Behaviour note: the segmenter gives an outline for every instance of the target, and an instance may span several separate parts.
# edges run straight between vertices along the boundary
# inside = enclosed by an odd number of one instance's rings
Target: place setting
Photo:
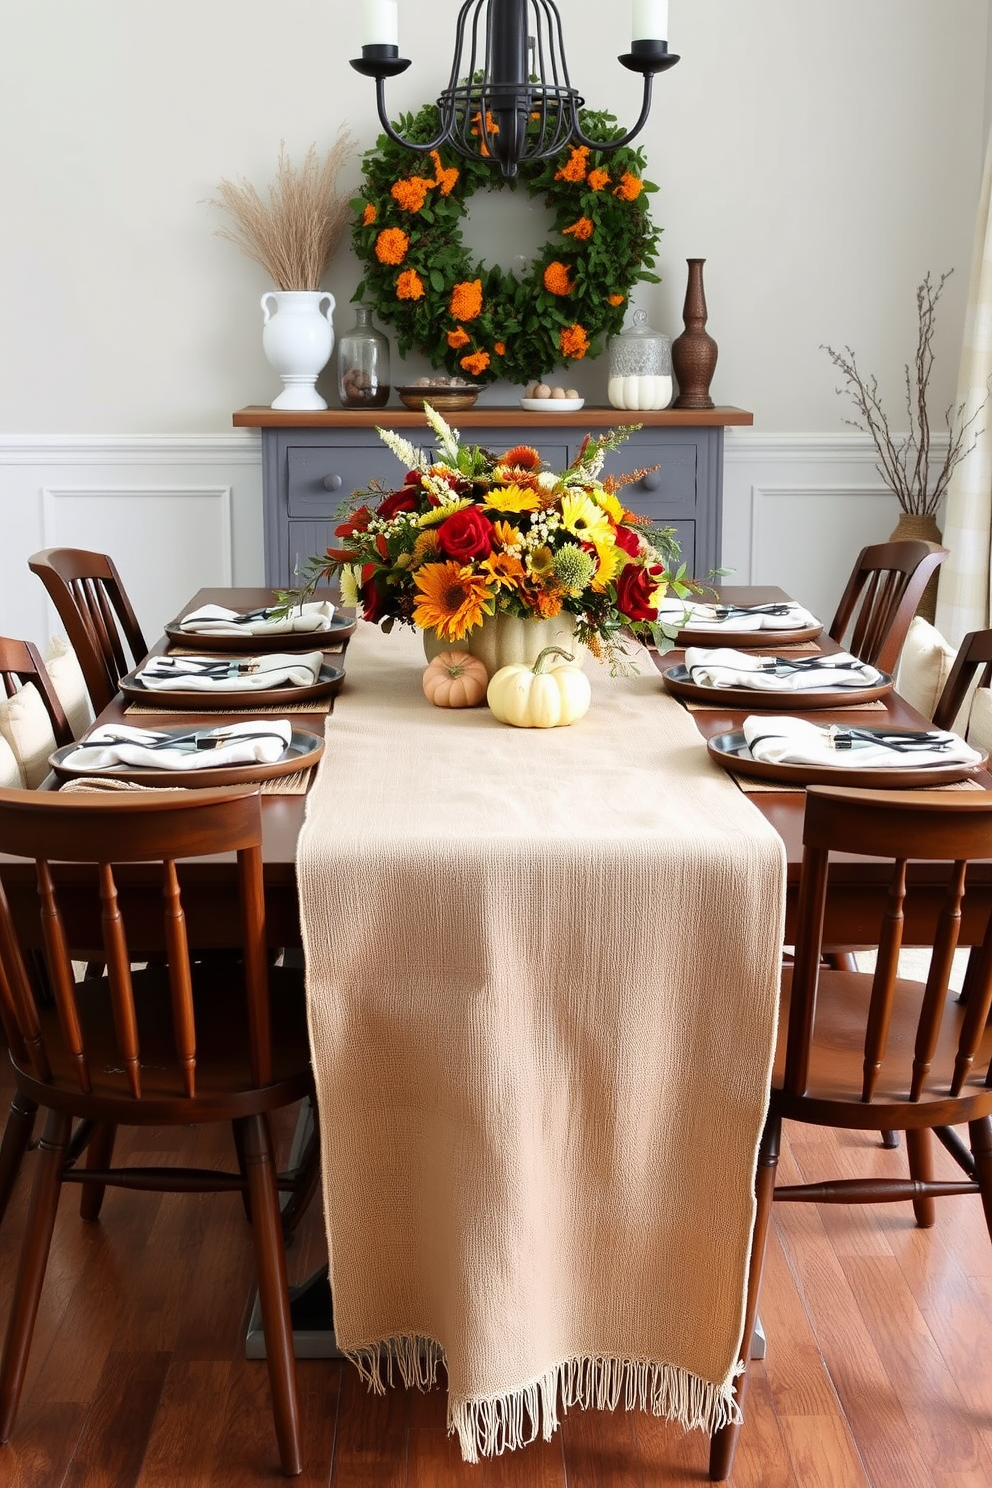
[[[816,639],[822,632],[823,624],[804,606],[787,599],[762,604],[738,605],[715,602],[686,601],[676,598],[662,600],[658,613],[658,621],[669,633],[674,626],[676,645],[696,643],[711,646],[761,647],[768,645],[770,636],[776,644],[791,645]]]
[[[845,652],[809,656],[767,655],[727,648],[688,647],[683,662],[664,671],[661,679],[669,692],[683,700],[716,706],[771,708],[779,707],[783,696],[794,696],[805,710],[859,706],[876,701],[892,691],[893,677]]]
[[[273,653],[245,656],[199,654],[187,655],[154,655],[120,679],[120,690],[130,704],[188,711],[202,710],[206,706],[219,709],[300,708],[306,704],[327,706],[340,689],[345,677],[344,668],[330,664],[320,650],[297,653]]]
[[[290,604],[276,604],[240,611],[212,603],[203,604],[165,625],[165,633],[172,644],[193,649],[242,652],[264,647],[264,642],[271,639],[284,649],[312,649],[316,643],[334,645],[353,635],[357,623],[354,618],[340,614],[330,601]]]
[[[278,718],[210,726],[145,729],[119,723],[109,723],[94,728],[84,739],[56,750],[48,759],[54,773],[62,781],[85,779],[104,780],[148,786],[210,787],[264,781],[305,771],[317,762],[324,748],[324,738],[308,730],[296,729],[290,720]]]
[[[818,784],[847,785],[864,788],[913,788],[962,782],[986,765],[989,756],[950,731],[933,728],[862,727],[833,724],[822,726],[800,717],[759,715],[746,717],[740,730],[719,734],[706,741],[711,757],[730,773],[791,786]]]

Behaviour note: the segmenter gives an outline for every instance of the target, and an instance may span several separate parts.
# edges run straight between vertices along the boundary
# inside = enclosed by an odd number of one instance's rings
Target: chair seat
[[[272,1080],[258,1089],[252,1089],[249,1043],[243,1010],[245,995],[240,963],[232,958],[230,962],[213,961],[192,968],[197,1037],[196,1096],[184,1097],[180,1062],[175,1047],[168,981],[164,968],[154,966],[133,975],[141,1055],[141,1101],[131,1095],[112,1020],[106,980],[99,977],[79,984],[77,1001],[87,1050],[92,1090],[82,1093],[74,1066],[61,1040],[54,1036],[57,1014],[53,1006],[39,1010],[53,1074],[52,1082],[37,1079],[29,1067],[18,1066],[18,1086],[40,1105],[86,1117],[92,1111],[123,1125],[152,1125],[183,1109],[191,1122],[229,1119],[285,1105],[310,1093],[312,1079],[309,1062],[300,1058],[308,1043],[303,973],[290,967],[270,970],[271,997],[279,1006],[272,1046]]]
[[[777,1094],[782,1116],[807,1122],[826,1122],[825,1107],[829,1107],[831,1124],[864,1130],[925,1128],[938,1124],[933,1108],[946,1100],[966,1008],[951,994],[946,1004],[930,1072],[919,1102],[907,1108],[923,984],[905,979],[896,980],[885,1062],[872,1103],[860,1103],[863,1078],[864,1030],[871,989],[871,973],[821,969],[807,1092],[790,1107],[788,1094]],[[992,1056],[992,1029],[986,1028],[975,1062],[976,1073],[965,1081],[963,1094],[973,1099],[956,1113],[955,1120],[972,1119],[992,1113],[992,1089],[984,1085],[984,1072]],[[793,967],[783,967],[778,1040],[771,1082],[776,1091],[781,1093],[787,1041]],[[850,1103],[840,1116],[835,1104],[839,1102]]]

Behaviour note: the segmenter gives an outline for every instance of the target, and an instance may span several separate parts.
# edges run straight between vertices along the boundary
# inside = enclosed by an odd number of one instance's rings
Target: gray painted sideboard
[[[563,469],[575,456],[586,434],[626,424],[640,425],[621,448],[607,457],[604,473],[645,472],[623,489],[623,502],[630,509],[677,530],[688,574],[704,580],[721,563],[723,444],[725,426],[752,424],[752,415],[741,408],[721,407],[705,411],[621,412],[612,408],[586,408],[571,414],[527,414],[518,408],[478,406],[449,419],[464,439],[497,451],[520,443],[534,446],[552,469]],[[291,586],[300,563],[332,545],[338,510],[351,494],[377,480],[388,490],[402,484],[404,469],[378,436],[377,425],[398,430],[411,442],[430,448],[435,437],[422,414],[389,407],[376,410],[331,409],[307,414],[252,406],[233,415],[236,427],[259,427],[262,441],[265,563],[265,584],[277,587]]]

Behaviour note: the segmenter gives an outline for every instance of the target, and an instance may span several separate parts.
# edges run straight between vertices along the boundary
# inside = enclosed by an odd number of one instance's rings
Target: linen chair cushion
[[[928,719],[932,716],[955,659],[956,651],[934,626],[919,616],[915,616],[912,620],[902,652],[895,686],[901,696]]]
[[[24,788],[25,784],[24,775],[16,755],[6,737],[0,736],[0,788]]]
[[[980,686],[974,693],[968,727],[968,740],[974,747],[986,751],[992,758],[992,689]]]
[[[57,746],[50,718],[41,696],[34,684],[29,681],[11,697],[0,699],[0,735],[9,747],[23,777],[19,784],[36,789],[49,773],[48,759]]]
[[[92,722],[94,717],[83,673],[74,649],[64,637],[51,637],[45,667],[68,720],[74,739],[79,739]]]

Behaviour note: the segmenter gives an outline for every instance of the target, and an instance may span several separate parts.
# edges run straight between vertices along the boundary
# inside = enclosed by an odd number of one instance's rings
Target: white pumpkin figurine
[[[574,660],[573,654],[552,645],[543,649],[532,666],[510,665],[499,669],[489,681],[486,701],[498,721],[518,727],[545,728],[569,725],[584,716],[590,707],[591,697],[590,683],[584,672],[570,663]],[[549,658],[556,655],[564,659],[565,664],[548,667]]]

